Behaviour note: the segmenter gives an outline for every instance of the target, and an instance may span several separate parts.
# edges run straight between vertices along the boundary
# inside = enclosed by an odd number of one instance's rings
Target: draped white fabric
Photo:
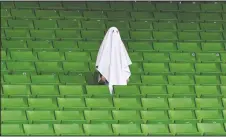
[[[127,80],[131,75],[130,69],[129,67],[132,63],[125,47],[121,39],[120,34],[117,28],[115,27],[111,27],[107,32],[103,40],[99,50],[96,62],[96,68],[106,79],[109,83],[109,90],[112,95],[113,89],[113,85],[127,85]]]

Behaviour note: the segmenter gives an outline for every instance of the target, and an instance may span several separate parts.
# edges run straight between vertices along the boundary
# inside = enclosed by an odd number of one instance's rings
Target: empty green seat
[[[196,70],[196,72],[203,74],[204,73],[210,73],[214,74],[219,73],[221,72],[220,67],[220,66],[214,63],[197,63],[195,64]]]
[[[84,115],[86,119],[87,120],[92,122],[90,123],[110,123],[116,121],[115,119],[114,121],[111,113],[111,111],[103,110],[86,110],[84,111]]]
[[[168,79],[169,84],[178,85],[193,85],[194,83],[193,77],[188,75],[170,75],[169,74]]]
[[[172,32],[157,31],[154,31],[153,34],[154,39],[157,40],[163,41],[164,40],[169,40],[167,41],[172,40],[177,40],[177,36],[176,33]]]
[[[177,18],[175,14],[171,12],[166,12],[168,13],[164,12],[154,12],[153,15],[154,13],[155,20],[176,20]]]
[[[58,15],[56,10],[35,10],[35,13],[37,18],[42,18],[40,19],[45,18],[50,19],[59,18],[59,15]]]
[[[141,116],[144,121],[144,122],[149,123],[159,123],[157,124],[162,123],[166,123],[170,122],[170,120],[168,116],[166,111],[162,110],[150,110],[148,111],[141,111]]]
[[[26,19],[36,18],[34,13],[33,10],[29,9],[11,9],[12,18],[13,17],[17,18],[21,19],[19,18]]]
[[[170,58],[169,60],[169,54],[165,53],[154,53],[156,52],[153,53],[143,52],[143,56],[145,61],[154,62],[169,62]]]
[[[101,11],[84,11],[83,14],[85,18],[90,19],[106,19],[107,18],[106,15],[107,14],[105,14]]]
[[[57,20],[58,26],[60,29],[80,29],[81,27],[81,25],[79,21],[75,20]]]
[[[1,107],[4,109],[6,109],[11,110],[9,109],[18,110],[22,110],[27,109],[28,105],[25,98],[1,98]]]
[[[30,108],[42,110],[51,110],[56,109],[58,108],[56,103],[55,99],[49,98],[28,98],[28,103]]]
[[[156,3],[156,9],[162,11],[177,11],[178,9],[178,5],[174,3]]]
[[[143,73],[143,71],[141,63],[132,63],[134,64],[130,65],[130,71],[133,73]]]
[[[198,131],[195,124],[187,123],[180,123],[176,124],[169,124],[169,128],[172,133],[172,134],[177,135],[182,135],[186,136],[190,135],[193,136],[197,135],[197,136],[201,135]]]
[[[152,38],[151,32],[147,31],[132,31],[130,32],[131,38],[131,39],[136,40],[151,40]]]
[[[164,86],[140,86],[140,90],[142,95],[149,97],[163,97],[168,96],[167,93],[166,87]]]
[[[3,96],[8,96],[12,97],[19,96],[17,97],[24,96],[29,96],[30,94],[30,90],[28,86],[24,85],[2,85],[3,92],[4,92]]]
[[[27,42],[28,48],[39,49],[52,49],[53,47],[51,42],[49,41],[36,41],[28,40]]]
[[[176,123],[191,123],[195,122],[195,123],[197,122],[195,114],[192,110],[169,110],[169,115],[170,119],[174,120]]]
[[[112,126],[113,130],[116,135],[134,135],[132,136],[137,135],[143,135],[141,131],[140,125],[136,124],[112,124]]]
[[[144,98],[140,99],[142,100],[143,109],[152,110],[167,110],[169,108],[167,100],[164,98]]]
[[[176,51],[177,49],[176,48],[176,44],[171,42],[153,42],[153,46],[154,50],[159,51]],[[156,54],[155,52],[154,54]]]
[[[96,21],[82,21],[81,24],[82,22],[82,27],[85,29],[105,29],[105,25],[103,21],[98,20]]]
[[[86,3],[84,2],[75,2],[77,3],[67,1],[66,3],[66,1],[62,3],[64,8],[69,9],[87,9]]]
[[[141,103],[139,99],[135,98],[114,98],[114,106],[118,109],[134,109],[139,110],[137,109],[142,109]]]
[[[24,111],[18,110],[2,110],[1,113],[1,120],[5,125],[5,123],[8,124],[18,124],[25,123],[27,122],[26,113]]]
[[[146,20],[144,21],[149,20],[154,20],[155,19],[153,15],[148,12],[142,12],[144,11],[139,12],[141,11],[138,12],[132,11],[131,14],[132,19],[139,20]]]
[[[85,132],[86,135],[92,135],[90,136],[101,135],[113,135],[112,127],[108,124],[102,123],[104,124],[83,124],[83,128]]]
[[[106,12],[108,19],[113,19],[111,20],[116,19],[129,19],[130,17],[128,13],[129,12],[123,11],[108,11]]]
[[[87,94],[90,96],[95,96],[93,97],[98,96],[109,96],[110,92],[109,94],[109,90],[107,86],[101,86],[97,85],[99,86],[95,85],[87,85],[86,88]]]
[[[86,99],[86,104],[88,108],[97,109],[110,109],[114,108],[113,105],[113,101],[109,98],[86,98],[85,101]]]
[[[84,30],[81,32],[82,36],[83,39],[94,40],[102,40],[104,36],[104,35],[103,31],[99,30]]]
[[[39,8],[39,3],[37,2],[32,2],[28,1],[30,2],[22,1],[24,2],[15,2],[16,9],[17,8],[26,8],[24,9],[28,8],[26,9],[32,8],[37,9],[35,8]]]
[[[222,106],[222,102],[217,98],[196,98],[196,102],[197,108],[204,109],[222,109],[223,107]]]
[[[63,67],[65,72],[88,72],[89,71],[88,64],[86,63],[80,62],[82,63],[78,62],[63,62]]]
[[[122,2],[110,2],[111,8],[111,9],[116,10],[125,10],[129,11],[133,9],[132,4],[132,3],[125,2],[121,1]]]
[[[50,123],[50,124],[54,122],[55,122],[55,120],[54,113],[51,111],[27,111],[27,116],[29,121],[33,123],[38,123],[38,124],[42,123],[45,124]]]
[[[53,43],[53,47],[59,49],[63,49],[61,50],[66,49],[78,49],[77,42],[71,41],[54,41]],[[66,56],[68,56],[66,52],[65,55]],[[70,52],[69,50],[68,52]]]
[[[170,108],[173,109],[187,109],[191,110],[196,108],[194,100],[191,98],[168,98]]]
[[[199,33],[197,32],[178,32],[178,36],[179,40],[186,41],[199,41],[200,39]]]
[[[223,136],[221,135],[225,136],[226,135],[225,130],[222,124],[218,123],[198,123],[197,125],[198,129],[202,134],[203,135],[207,136],[208,135],[219,135]]]
[[[59,10],[59,12],[60,18],[71,19],[79,19],[83,18],[82,13],[83,12],[76,10],[78,11],[74,10]],[[78,3],[77,5],[79,5]],[[65,21],[67,21],[66,19]]]
[[[113,110],[112,112],[114,120],[120,121],[118,122],[120,123],[142,123],[142,122],[139,111],[133,110]]]
[[[29,35],[28,31],[25,29],[15,29],[17,30],[12,29],[9,29],[5,30],[6,37],[9,39],[18,39],[22,40],[29,39],[30,36]]]
[[[81,39],[80,32],[81,31],[75,30],[56,30],[55,33],[57,39],[66,40],[70,40]]]
[[[192,23],[184,22],[182,23],[178,23],[177,26],[178,24],[178,29],[181,31],[199,31],[200,30],[199,25],[198,23]]]
[[[148,42],[128,42],[128,47],[130,50],[141,51],[150,51],[151,50],[152,52],[153,49],[150,43]]]
[[[129,52],[129,55],[132,61],[133,59],[134,63],[136,61],[143,61],[143,57],[141,52]],[[96,56],[95,55],[95,57],[96,57]]]
[[[182,11],[191,12],[189,11],[194,11],[198,12],[201,11],[200,5],[196,3],[183,3],[179,5],[179,10]]]
[[[163,74],[164,73],[168,73],[169,71],[168,65],[164,63],[143,63],[144,72],[149,74],[154,73],[158,73]]]
[[[31,85],[31,91],[32,95],[40,97],[39,96],[49,97],[54,96],[58,96],[59,94],[57,87],[53,85]],[[38,82],[34,80],[35,81],[31,81],[38,84],[40,83]],[[34,79],[33,77],[32,80]]]
[[[61,9],[62,7],[62,3],[58,1],[54,2],[39,2],[40,8],[46,9],[50,8],[48,9]]]
[[[1,60],[6,60],[10,59],[10,57],[8,53],[8,57],[6,51],[5,50],[1,50]]]
[[[223,24],[217,23],[200,23],[200,26],[202,30],[211,31],[222,31],[223,30],[222,25]]]
[[[141,76],[142,78],[142,83],[148,85],[164,85],[168,83],[168,81],[167,81],[165,76],[161,75],[154,75],[150,76],[146,75],[145,76]]]
[[[220,43],[216,42],[205,42],[207,43],[202,43],[201,46],[202,46],[202,50],[206,52],[220,52],[224,51],[224,44],[219,42]]]
[[[40,51],[42,52],[38,52],[38,57],[40,61],[61,61],[65,60],[63,54],[58,52],[52,51],[53,52],[49,51],[45,52],[47,51]]]
[[[221,14],[217,13],[200,13],[200,20],[205,21],[222,21],[222,17]]]
[[[36,55],[31,51],[25,51],[21,50],[23,51],[19,50],[21,51],[16,50],[12,50],[10,53],[10,54],[12,58],[12,60],[19,61],[37,61],[38,60]]]
[[[7,19],[1,18],[1,28],[9,28],[7,21]],[[8,22],[9,22],[9,21],[8,20]]]
[[[195,62],[196,61],[195,56],[194,56],[190,53],[170,53],[170,58],[172,62]]]
[[[75,97],[79,96],[77,97],[82,96],[83,96],[84,93],[83,90],[82,86],[78,85],[59,85],[59,92],[61,96],[69,97],[73,96],[71,97],[77,96]]]
[[[79,41],[78,43],[79,49],[88,50],[99,50],[100,46],[100,42],[98,41]]]
[[[219,90],[217,86],[195,86],[195,89],[197,96],[202,97],[212,97],[210,96],[215,97],[220,96],[220,94]]]
[[[162,136],[171,135],[170,131],[169,130],[168,125],[165,124],[161,124],[157,123],[159,124],[141,124],[141,128],[143,132],[143,134],[148,135],[155,135],[157,136],[164,135]]]
[[[6,136],[11,136],[15,135],[16,136],[20,135],[24,135],[23,126],[19,124],[1,124],[1,135]]]
[[[1,9],[1,17],[4,18],[11,17],[11,15],[10,10],[6,9]]]
[[[153,28],[151,23],[149,22],[145,22],[147,21],[143,22],[139,21],[140,22],[130,22],[130,27],[135,30],[147,30],[145,31],[149,30],[152,30]]]
[[[218,53],[197,53],[196,56],[198,62],[220,62],[220,57]]]
[[[33,24],[31,20],[18,20],[20,19],[16,20],[8,19],[8,23],[10,28],[17,29],[33,29],[33,27],[34,29]]]
[[[213,32],[200,32],[200,35],[202,40],[211,41],[219,41],[223,40],[222,34],[221,33]]]
[[[84,117],[82,112],[81,111],[69,110],[64,110],[62,111],[55,111],[55,116],[57,121],[62,121],[62,123],[66,124],[70,124],[75,123],[80,124],[85,123]]]
[[[34,20],[34,25],[36,29],[57,29],[57,27],[56,20]]]
[[[202,3],[201,6],[201,10],[205,12],[221,12],[222,10],[222,4],[220,3]]]
[[[57,98],[59,108],[61,109],[65,109],[68,110],[66,109],[72,110],[70,109],[75,109],[77,110],[86,108],[85,103],[83,98]]]
[[[34,40],[49,40],[54,39],[54,31],[52,30],[30,30],[31,38]]]
[[[23,127],[24,125],[24,130],[26,135],[40,135],[44,136],[42,135],[46,135],[48,136],[53,135],[55,134],[53,129],[52,125],[46,124],[24,124]]]
[[[176,73],[194,73],[195,72],[194,65],[191,63],[169,63],[169,65],[171,72]]]
[[[199,44],[195,42],[179,42],[178,44],[177,42],[178,49],[179,51],[192,52],[196,52],[201,51],[201,48]]]
[[[175,31],[176,29],[176,24],[171,22],[154,22],[153,25],[155,30],[164,31]]]
[[[107,10],[110,9],[110,5],[109,2],[105,1],[100,1],[102,2],[97,3],[94,1],[88,1],[90,2],[86,2],[87,6],[88,9],[95,10],[101,10],[99,9],[103,10]]]
[[[133,3],[133,6],[135,10],[148,11],[155,11],[156,9],[155,4],[150,2],[140,2],[136,1],[138,2]]]
[[[26,75],[4,75],[4,81],[9,84],[30,84],[31,82],[30,77]]]
[[[203,122],[205,123],[205,122],[209,123],[207,122],[218,122],[216,123],[221,122],[223,122],[223,116],[221,111],[217,110],[196,110],[196,114],[197,118],[198,119]]]
[[[1,39],[3,40],[0,42],[2,42],[2,46],[3,48],[16,49],[27,48],[26,42],[23,40],[13,40],[7,41],[9,40],[5,40]]]
[[[82,75],[59,75],[60,83],[69,84],[81,84],[79,85],[84,84],[86,83],[86,80],[84,76]]]
[[[37,72],[41,73],[46,72],[53,72],[51,73],[62,72],[63,71],[62,66],[59,66],[61,65],[57,62],[35,62]]]
[[[106,27],[109,28],[113,26],[117,27],[119,30],[127,29],[128,30],[130,28],[128,22],[126,21],[107,21],[106,23]]]
[[[35,71],[35,68],[33,63],[29,62],[8,62],[7,64],[8,70],[14,72],[15,71],[26,72],[30,72]]]
[[[114,94],[120,96],[118,97],[125,96],[139,96],[140,94],[139,88],[135,86],[114,86]]]
[[[54,130],[57,136],[58,135],[67,135],[65,136],[72,135],[84,135],[83,130],[81,125],[77,124],[54,124],[53,127],[54,125]]]
[[[195,77],[196,83],[196,84],[203,85],[216,85],[220,84],[219,80],[217,76],[207,76],[209,75],[205,76],[196,75]]]

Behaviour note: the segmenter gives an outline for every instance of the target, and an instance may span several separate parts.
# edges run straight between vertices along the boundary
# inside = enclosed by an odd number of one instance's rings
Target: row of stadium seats
[[[164,3],[154,2],[144,2],[146,1],[140,2],[101,2],[97,3],[89,1],[85,2],[75,2],[77,3],[69,2],[43,2],[39,1],[41,2],[2,2],[1,7],[2,8],[8,8],[6,9],[15,8],[27,8],[32,9],[30,8],[36,9],[40,9],[38,8],[45,9],[74,9],[79,10],[77,9],[96,10],[126,10],[131,11],[131,10],[152,11],[179,11],[208,12],[221,12],[226,11],[226,4],[223,2],[212,2],[202,3],[198,2],[180,3],[175,2],[172,3],[168,2]]]
[[[0,113],[2,113],[2,120],[1,118],[2,123],[26,124],[27,123],[75,123],[79,124],[84,123],[82,124],[91,123],[112,123],[110,124],[122,123],[168,123],[166,124],[173,123],[196,123],[200,122],[205,123],[210,123],[214,122],[219,123],[224,123],[226,120],[226,111],[216,110],[171,110],[166,111],[160,110],[143,111],[129,110],[95,110],[73,111],[69,110],[61,111],[51,111],[29,110],[25,111],[11,110],[4,110]]]
[[[2,134],[5,135],[93,135],[91,136],[100,135],[136,135],[150,135],[188,135],[206,135],[226,135],[225,130],[226,124],[216,123],[208,123],[186,124],[182,124],[178,123],[180,124],[2,124]]]
[[[131,85],[133,86],[114,86],[114,92],[113,96],[121,97],[125,96],[132,97],[138,96],[136,97],[180,97],[178,96],[185,97],[203,97],[201,98],[210,97],[219,97],[226,96],[226,86],[224,85],[220,86],[216,86],[194,85],[196,86],[191,85],[185,86],[187,85],[178,85],[156,86],[137,86]],[[29,97],[27,96],[34,97],[48,97],[52,96],[57,97],[110,97],[108,87],[104,86],[88,85],[84,86],[78,85],[26,85],[10,85],[4,84],[6,85],[2,85],[2,96],[5,97]]]
[[[226,47],[224,43],[214,41],[210,42],[167,42],[161,41],[163,42],[159,42],[153,41],[155,42],[141,41],[127,41],[129,42],[125,42],[125,44],[128,48],[128,50],[136,51],[156,51],[151,53],[154,54],[158,54],[155,52],[164,51],[171,51],[196,52],[225,52]],[[65,40],[57,41],[58,40],[50,41],[38,41],[26,40],[28,41],[22,40],[6,40],[2,39],[1,41],[2,45],[2,48],[13,49],[22,49],[19,51],[24,52],[26,52],[28,48],[39,49],[44,49],[50,51],[57,51],[58,49],[67,51],[80,50],[98,50],[100,46],[101,42],[99,41],[69,41]],[[145,52],[143,53],[146,54]]]
[[[180,75],[170,75],[166,76],[166,74],[150,75],[136,75],[134,74],[130,79],[130,80],[129,84],[148,85],[165,85],[169,84],[186,85],[195,85],[193,84],[202,85],[225,85],[226,83],[226,76],[224,75],[216,76],[218,75],[184,75],[186,74]],[[82,84],[89,84],[89,78],[92,82],[93,76],[91,75],[86,75],[88,76],[81,74],[73,75],[73,73],[68,73],[71,75],[61,75],[63,74],[55,75],[51,75],[45,74],[45,72],[41,75],[37,75],[33,73],[31,76],[27,75],[21,75],[21,73],[25,74],[27,73],[22,71],[16,73],[20,73],[20,75],[14,74],[15,75],[10,75],[4,74],[1,78],[1,83],[7,84]],[[50,73],[55,73],[53,72],[49,70]]]
[[[159,22],[139,21],[106,21],[100,20],[94,21],[90,21],[68,20],[15,20],[9,19],[7,20],[3,18],[1,20],[1,28],[10,29],[63,29],[74,29],[72,30],[79,29],[92,29],[105,30],[110,27],[115,26],[121,30],[130,30],[128,29],[135,30],[145,30],[149,31],[149,30],[170,31],[220,31],[224,31],[224,28],[226,28],[226,23],[203,22],[199,23],[189,22],[162,22],[164,21]]]
[[[98,30],[80,30],[82,31],[76,30],[28,30],[11,30],[7,29],[3,30],[2,28],[1,33],[1,38],[4,39],[17,39],[24,40],[28,39],[39,40],[37,39],[46,40],[55,40],[53,39],[59,40],[63,39],[64,40],[101,40],[103,39],[104,31]],[[131,40],[149,40],[170,41],[177,41],[175,40],[184,41],[222,41],[222,42],[226,40],[226,32],[188,32],[180,31],[176,32],[158,31],[120,31],[121,36],[122,34],[122,39]]]
[[[47,97],[49,98],[43,97],[36,98],[30,97],[23,97],[11,98],[1,97],[1,104],[2,110],[60,110],[74,110],[79,111],[77,110],[92,109],[109,110],[113,109],[126,110],[162,110],[175,109],[190,110],[201,109],[224,110],[226,106],[226,98],[208,97],[209,98],[180,97],[174,97],[176,98],[169,97],[159,98],[127,97],[116,97],[112,98],[106,97],[97,98],[83,97],[74,98],[66,97],[68,98],[58,97]]]

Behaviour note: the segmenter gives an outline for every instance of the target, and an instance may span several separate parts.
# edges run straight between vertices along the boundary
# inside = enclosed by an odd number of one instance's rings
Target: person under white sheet
[[[119,31],[116,27],[111,27],[107,32],[101,44],[97,57],[96,64],[96,68],[99,73],[100,73],[99,80],[97,80],[103,82],[109,86],[109,90],[112,95],[114,85],[127,85],[129,78],[131,75],[130,69],[129,67],[132,63],[125,47],[121,39]]]

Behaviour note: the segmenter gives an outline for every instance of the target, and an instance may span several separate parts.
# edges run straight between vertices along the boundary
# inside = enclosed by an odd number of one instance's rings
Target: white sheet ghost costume
[[[101,44],[97,57],[96,64],[96,68],[99,73],[103,76],[105,77],[108,82],[109,90],[112,95],[113,91],[113,86],[116,85],[127,85],[127,81],[131,75],[130,69],[129,67],[132,63],[125,47],[121,39],[120,34],[117,28],[115,27],[111,27],[107,32]]]

